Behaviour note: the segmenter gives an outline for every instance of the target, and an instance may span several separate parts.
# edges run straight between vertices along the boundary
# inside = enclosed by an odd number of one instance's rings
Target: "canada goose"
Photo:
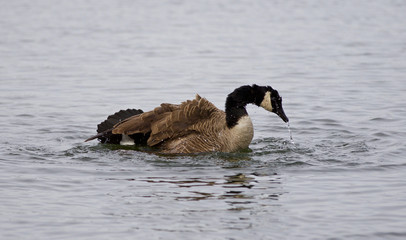
[[[251,86],[247,85],[238,88],[228,95],[225,106],[225,112],[219,109],[206,99],[196,95],[195,100],[187,100],[179,105],[164,103],[150,112],[132,109],[122,110],[110,116],[103,122],[98,125],[98,134],[87,139],[86,142],[97,138],[103,143],[119,144],[124,145],[145,144],[152,147],[157,147],[161,153],[194,153],[218,151],[223,152],[232,152],[248,148],[253,136],[253,126],[245,107],[250,103],[260,106],[269,111],[275,113],[285,122],[289,121],[282,107],[282,99],[276,90],[269,86],[259,86],[255,84]]]

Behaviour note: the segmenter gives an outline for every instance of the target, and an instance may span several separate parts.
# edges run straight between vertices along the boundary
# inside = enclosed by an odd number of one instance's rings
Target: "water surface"
[[[140,1],[17,1],[5,1],[0,9],[0,97],[2,133],[0,155],[0,235],[2,239],[313,239],[402,239],[406,237],[406,179],[406,111],[405,107],[406,45],[406,4],[402,1]],[[283,96],[285,112],[289,118],[294,144],[290,139],[288,128],[276,115],[253,106],[247,108],[254,123],[255,135],[250,150],[232,154],[216,153],[187,156],[162,156],[134,149],[100,145],[96,142],[84,143],[83,140],[95,133],[96,125],[109,115],[121,109],[140,108],[147,111],[164,102],[176,103],[193,98],[198,93],[223,109],[226,95],[236,87],[253,83],[273,86]]]

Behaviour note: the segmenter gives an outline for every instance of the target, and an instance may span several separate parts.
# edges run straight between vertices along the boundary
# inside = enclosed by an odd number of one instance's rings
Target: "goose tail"
[[[144,112],[140,109],[129,109],[125,110],[122,110],[111,115],[104,121],[97,125],[97,134],[85,140],[85,142],[87,142],[93,140],[97,138],[102,143],[120,144],[120,142],[122,138],[121,134],[113,134],[112,131],[115,125],[126,119],[135,115],[137,115],[142,113]]]

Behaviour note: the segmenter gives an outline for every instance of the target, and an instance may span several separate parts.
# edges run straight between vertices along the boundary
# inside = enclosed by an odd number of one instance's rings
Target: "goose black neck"
[[[242,86],[236,89],[231,93],[228,96],[226,100],[225,113],[226,111],[226,118],[227,128],[231,128],[237,125],[239,119],[244,116],[247,116],[248,114],[245,108],[247,104],[256,102],[256,96],[254,88],[250,86],[246,85],[247,86]]]

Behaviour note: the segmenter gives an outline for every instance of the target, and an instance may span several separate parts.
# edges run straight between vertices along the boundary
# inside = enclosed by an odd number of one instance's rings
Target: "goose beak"
[[[285,113],[284,112],[283,108],[281,107],[277,109],[276,113],[283,121],[287,123],[288,121],[289,123],[289,120]]]

